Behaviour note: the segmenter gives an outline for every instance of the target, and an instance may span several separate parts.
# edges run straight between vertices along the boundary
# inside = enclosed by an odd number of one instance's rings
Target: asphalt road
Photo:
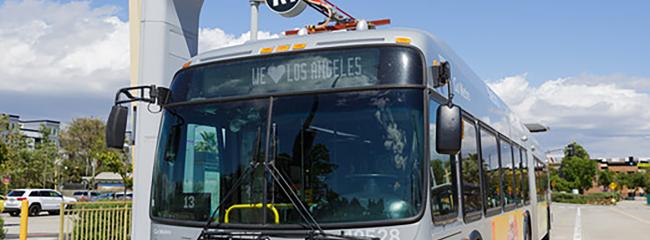
[[[58,238],[60,216],[58,215],[51,216],[44,212],[39,216],[33,217],[29,217],[28,224],[28,239],[48,240],[52,239],[53,240]],[[4,220],[4,228],[7,232],[6,233],[6,239],[19,239],[20,217],[12,217],[6,213],[0,214],[0,215]]]
[[[645,204],[645,199],[634,201],[624,201],[620,202],[615,206],[601,206],[565,204],[553,203],[552,208],[552,213],[553,221],[550,240],[612,240],[643,239],[650,240],[650,206]]]

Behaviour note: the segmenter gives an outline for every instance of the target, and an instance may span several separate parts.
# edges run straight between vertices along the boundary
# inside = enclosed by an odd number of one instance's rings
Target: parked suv
[[[78,201],[82,202],[84,201],[88,201],[92,200],[92,199],[100,196],[100,194],[99,192],[91,191],[77,191],[73,193],[73,197]]]
[[[39,215],[41,211],[46,211],[51,215],[59,214],[60,207],[60,203],[65,202],[76,202],[75,198],[66,197],[54,190],[50,189],[16,189],[7,194],[7,199],[4,204],[4,212],[8,212],[12,216],[20,216],[21,205],[23,200],[28,200],[29,206],[28,212],[30,216],[34,216]]]

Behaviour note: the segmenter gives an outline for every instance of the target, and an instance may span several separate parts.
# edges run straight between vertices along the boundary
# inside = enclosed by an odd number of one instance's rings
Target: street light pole
[[[258,40],[258,33],[259,13],[259,5],[263,3],[263,1],[259,0],[250,0],[251,10],[251,18],[250,41],[254,41]]]

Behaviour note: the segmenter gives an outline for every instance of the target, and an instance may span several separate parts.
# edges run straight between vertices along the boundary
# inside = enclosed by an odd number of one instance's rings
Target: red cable
[[[348,17],[352,20],[356,20],[356,19],[346,12],[334,4],[330,2],[327,0],[321,0],[328,4],[334,7],[339,11]]]

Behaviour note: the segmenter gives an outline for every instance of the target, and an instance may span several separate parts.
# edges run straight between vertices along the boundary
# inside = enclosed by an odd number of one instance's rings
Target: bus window
[[[522,179],[522,188],[524,204],[527,205],[530,203],[530,198],[528,168],[528,160],[527,151],[523,149],[520,149],[520,153],[522,161],[521,169]]]
[[[541,188],[540,195],[540,201],[547,201],[548,186],[549,186],[548,170],[545,164],[541,163],[541,175],[540,179],[541,185],[540,183]]]
[[[536,189],[537,201],[540,202],[546,201],[546,196],[547,182],[544,164],[538,159],[535,156],[535,171]]]
[[[514,164],[513,168],[515,180],[514,184],[514,188],[515,196],[514,194],[515,202],[517,205],[521,205],[523,197],[522,196],[522,175],[521,173],[522,161],[520,148],[516,146],[513,146],[512,151],[513,149]]]
[[[436,110],[439,105],[434,101],[430,101],[429,112],[430,116],[429,120],[430,146],[430,160],[431,202],[431,211],[434,223],[438,224],[442,224],[450,222],[458,216],[457,181],[455,161],[452,156],[439,154],[436,150],[435,144],[436,116]]]
[[[542,162],[539,159],[535,158],[535,184],[537,191],[537,202],[542,202],[546,201],[546,195],[548,187],[548,176],[546,172],[546,168]]]
[[[481,129],[481,154],[485,182],[484,187],[485,185],[486,206],[488,211],[500,208],[502,207],[502,203],[501,196],[502,192],[501,185],[501,181],[500,166],[498,152],[497,139],[495,134],[484,129]]]
[[[466,222],[472,221],[480,219],[483,208],[481,191],[480,166],[478,155],[477,140],[477,136],[476,129],[474,124],[466,120],[464,123],[464,133],[462,142],[460,155],[461,164],[460,164],[463,201],[463,209],[464,217]]]
[[[500,140],[500,150],[501,167],[502,171],[501,172],[503,176],[502,178],[504,191],[504,203],[506,206],[510,205],[515,204],[515,200],[514,167],[512,153],[512,149],[511,144],[504,140]]]

